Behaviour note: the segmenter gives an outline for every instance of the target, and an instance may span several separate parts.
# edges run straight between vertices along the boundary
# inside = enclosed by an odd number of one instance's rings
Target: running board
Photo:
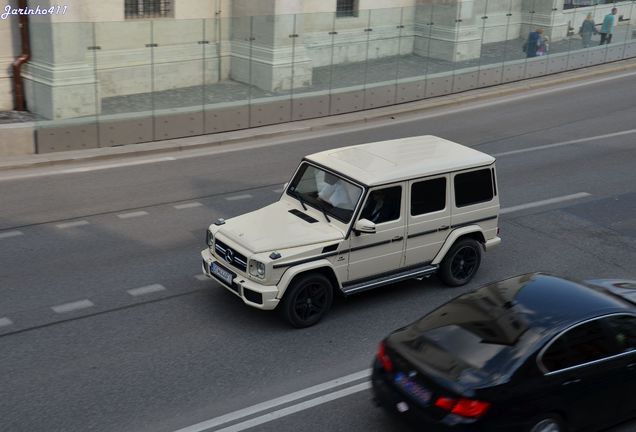
[[[353,284],[342,288],[342,292],[347,296],[353,294],[363,291],[409,279],[426,277],[430,275],[438,270],[439,266],[437,265],[427,265],[427,266],[396,273],[375,279]]]

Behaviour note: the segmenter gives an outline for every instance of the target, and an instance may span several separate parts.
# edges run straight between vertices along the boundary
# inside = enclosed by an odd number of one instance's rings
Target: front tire
[[[464,238],[455,242],[442,261],[439,271],[439,276],[444,284],[455,287],[467,284],[473,277],[479,268],[481,261],[481,244],[472,238]]]
[[[548,415],[538,419],[534,421],[532,426],[528,429],[528,432],[565,432],[566,428],[560,418],[554,415]]]
[[[330,308],[333,300],[333,288],[328,278],[320,274],[308,274],[295,279],[285,292],[281,306],[281,312],[284,319],[294,327],[299,328],[309,327],[320,321]]]

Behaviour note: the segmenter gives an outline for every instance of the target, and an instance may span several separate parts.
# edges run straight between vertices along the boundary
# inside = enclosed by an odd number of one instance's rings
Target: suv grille
[[[239,253],[222,242],[218,240],[215,240],[215,246],[214,244],[215,251],[221,259],[222,259],[227,263],[245,272],[247,268],[247,260],[245,256]]]

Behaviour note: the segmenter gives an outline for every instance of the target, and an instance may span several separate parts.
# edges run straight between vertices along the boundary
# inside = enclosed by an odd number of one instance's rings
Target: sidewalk
[[[376,120],[387,119],[397,115],[421,112],[460,105],[464,103],[522,93],[532,90],[622,72],[636,71],[636,57],[632,59],[531,79],[439,97],[397,105],[345,114],[222,133],[189,137],[122,146],[22,156],[5,156],[0,161],[0,170],[19,169],[84,162],[89,162],[126,157],[135,157],[178,151],[199,149],[224,144],[245,142],[256,139],[262,139],[313,131],[345,125],[370,122]]]

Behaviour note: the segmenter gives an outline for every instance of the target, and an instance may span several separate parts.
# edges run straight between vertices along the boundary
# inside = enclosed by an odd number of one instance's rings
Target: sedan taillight
[[[469,418],[478,418],[484,415],[491,405],[489,402],[466,398],[461,398],[457,399],[443,396],[439,396],[435,402],[434,405],[443,410],[462,417]]]
[[[387,372],[392,372],[393,370],[393,364],[390,358],[386,353],[385,348],[385,344],[383,340],[379,345],[378,350],[376,357],[382,366],[383,369]]]

